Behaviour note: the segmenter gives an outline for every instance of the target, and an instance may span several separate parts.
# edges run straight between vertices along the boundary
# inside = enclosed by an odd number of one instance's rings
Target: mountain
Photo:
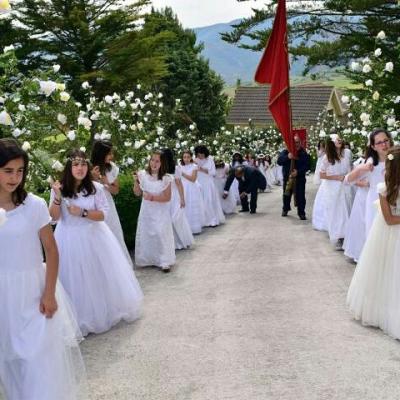
[[[220,32],[228,32],[232,31],[231,25],[240,22],[237,20],[227,23],[222,23],[193,29],[197,36],[197,43],[203,43],[204,47],[202,54],[205,58],[209,60],[211,68],[217,72],[224,80],[227,85],[234,85],[239,78],[242,83],[250,83],[254,82],[254,75],[262,54],[261,52],[255,52],[250,50],[242,49],[236,46],[223,41],[220,36]],[[299,60],[291,64],[291,76],[300,76],[304,65],[304,60]]]

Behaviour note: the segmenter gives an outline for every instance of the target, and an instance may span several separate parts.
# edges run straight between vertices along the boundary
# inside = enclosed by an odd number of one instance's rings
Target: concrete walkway
[[[325,234],[313,231],[310,222],[298,220],[294,213],[285,219],[280,216],[281,188],[275,188],[273,193],[260,195],[258,215],[239,214],[229,218],[224,226],[208,230],[196,238],[195,248],[178,253],[178,263],[169,275],[153,269],[139,270],[137,274],[145,294],[144,318],[132,325],[122,324],[103,335],[91,336],[82,345],[93,400],[314,400],[400,399],[400,343],[387,337],[380,330],[363,327],[351,319],[345,307],[346,292],[355,267],[346,261],[342,253],[333,250]],[[308,184],[309,195],[313,199],[315,188]]]

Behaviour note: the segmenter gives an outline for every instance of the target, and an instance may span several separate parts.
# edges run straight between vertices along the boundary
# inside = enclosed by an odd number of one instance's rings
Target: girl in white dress
[[[89,172],[89,163],[84,153],[79,150],[72,150],[67,160],[61,181],[53,184],[50,203],[50,211],[53,221],[57,221],[55,235],[60,255],[60,279],[76,308],[79,326],[83,334],[105,332],[122,320],[130,322],[140,317],[143,294],[131,266],[126,257],[117,239],[108,226],[104,221],[108,210],[108,202],[105,196],[102,185],[93,181]]]
[[[320,170],[322,163],[323,158],[325,154],[325,141],[321,139],[318,143],[317,148],[317,162],[313,179],[313,183],[318,186],[321,182],[320,175]]]
[[[45,201],[34,195],[26,192],[24,188],[28,166],[28,156],[13,139],[0,139],[0,303],[0,391],[7,400],[76,400],[84,397],[84,369],[78,343],[82,337],[67,297],[61,286],[56,284],[58,271],[58,253],[52,230],[49,224],[51,219]],[[46,269],[43,264],[42,245],[46,258]]]
[[[142,201],[138,220],[135,245],[135,262],[137,266],[156,266],[161,268],[163,272],[170,272],[170,267],[176,263],[174,237],[170,209],[172,177],[166,173],[166,166],[161,157],[161,152],[155,151],[151,156],[147,169],[134,174],[134,193],[138,196],[142,196]]]
[[[230,170],[234,170],[236,166],[239,166],[244,164],[244,160],[242,155],[238,152],[234,152],[232,156],[232,160],[230,166]],[[234,194],[236,200],[236,204],[240,206],[241,202],[239,190],[239,183],[237,179],[234,179],[231,186],[232,191]]]
[[[216,172],[213,158],[209,155],[209,151],[206,146],[200,145],[195,147],[195,154],[196,158],[195,161],[198,167],[198,180],[201,185],[205,211],[205,226],[214,227],[225,222],[225,218],[221,204],[221,200],[214,182],[214,177]]]
[[[198,169],[197,165],[193,162],[192,154],[190,150],[183,151],[181,162],[181,166],[179,167],[185,194],[185,207],[184,209],[193,234],[199,234],[202,232],[202,228],[205,224],[205,218],[203,198],[202,194],[201,187],[197,180]]]
[[[338,250],[342,248],[346,225],[350,214],[352,203],[352,198],[350,185],[343,183],[345,177],[352,169],[351,150],[344,149],[343,142],[338,135],[331,135],[326,144],[326,153],[323,159],[320,172],[320,176],[322,181],[316,196],[313,209],[313,225],[314,229],[328,231],[330,240],[335,244]]]
[[[93,168],[91,172],[94,179],[102,184],[108,202],[109,208],[106,216],[105,221],[118,240],[129,262],[132,264],[132,259],[125,243],[123,231],[113,197],[119,193],[119,184],[118,180],[119,170],[118,166],[113,163],[113,146],[111,142],[103,140],[99,140],[94,143],[91,156],[91,163]]]
[[[167,173],[172,176],[171,196],[170,209],[173,229],[175,244],[175,249],[179,250],[182,249],[186,249],[193,245],[194,241],[193,235],[185,212],[185,196],[182,182],[180,169],[176,167],[174,156],[174,153],[169,149],[164,149],[161,153],[167,167]]]
[[[378,210],[361,255],[348,291],[347,303],[354,318],[361,321],[363,325],[378,327],[393,338],[400,339],[400,210],[400,146],[394,146],[389,150],[385,164],[385,183],[378,184],[379,202],[377,201]]]
[[[267,163],[265,155],[261,154],[259,154],[255,165],[258,170],[262,173],[266,180],[267,184],[265,191],[265,192],[270,193],[272,190],[271,182],[272,182],[269,176],[268,177],[269,164]]]
[[[228,195],[225,199],[222,197],[224,193],[224,189],[229,172],[229,166],[221,160],[216,161],[216,167],[215,184],[217,188],[219,194],[221,198],[221,204],[224,214],[232,214],[236,212],[236,207],[237,201],[234,192],[235,188],[231,186]]]
[[[365,204],[365,238],[367,237],[376,213],[376,208],[373,203],[378,199],[377,186],[380,183],[384,181],[384,175],[385,161],[389,148],[394,144],[390,134],[382,128],[377,128],[369,135],[369,156],[366,163],[361,165],[354,169],[350,175],[349,173],[348,181],[351,182],[358,180],[361,176],[365,176],[369,183],[369,187]]]

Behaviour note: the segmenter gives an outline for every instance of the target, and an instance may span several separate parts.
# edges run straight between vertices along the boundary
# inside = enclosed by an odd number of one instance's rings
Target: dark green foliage
[[[132,189],[133,185],[133,181],[131,175],[119,175],[120,190],[119,194],[113,198],[115,202],[119,216],[123,230],[126,244],[129,250],[132,250],[134,246],[136,233],[137,221],[140,209],[141,199],[134,196]]]

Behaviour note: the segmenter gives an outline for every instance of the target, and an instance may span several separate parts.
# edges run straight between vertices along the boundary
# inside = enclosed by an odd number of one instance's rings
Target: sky
[[[229,22],[235,19],[251,16],[251,7],[260,8],[266,3],[266,0],[251,0],[243,2],[238,2],[235,0],[153,0],[152,3],[155,8],[160,8],[169,6],[174,10],[184,27],[189,28],[201,27],[224,22]]]

